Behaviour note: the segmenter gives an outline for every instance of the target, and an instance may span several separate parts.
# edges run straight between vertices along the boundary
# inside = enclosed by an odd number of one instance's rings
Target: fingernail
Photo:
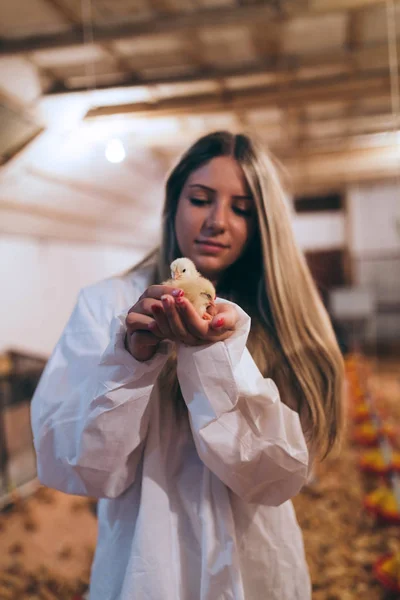
[[[222,317],[220,317],[214,324],[213,326],[217,328],[222,327],[224,324],[224,318]]]
[[[183,296],[184,295],[184,291],[180,289],[175,289],[172,291],[172,295],[175,297],[179,298]]]

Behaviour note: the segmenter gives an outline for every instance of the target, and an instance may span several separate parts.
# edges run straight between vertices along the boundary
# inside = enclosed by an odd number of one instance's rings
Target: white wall
[[[343,212],[323,212],[325,213],[299,214],[292,216],[292,222],[295,236],[301,248],[305,251],[327,250],[345,248],[345,218]]]
[[[398,185],[394,183],[382,183],[368,186],[353,186],[349,188],[348,201],[350,216],[350,246],[353,262],[353,268],[355,283],[370,290],[378,306],[377,328],[379,338],[384,341],[400,341],[400,315],[397,309],[386,311],[379,309],[379,305],[398,306],[400,302],[400,190]]]
[[[79,290],[84,286],[127,269],[139,260],[143,254],[134,251],[120,250],[104,247],[28,241],[23,238],[0,237],[0,281],[2,282],[0,300],[0,352],[10,348],[31,351],[46,355],[50,354],[72,310]]]
[[[350,186],[348,193],[348,198],[350,214],[351,236],[350,243],[352,252],[357,255],[365,253],[382,253],[396,251],[400,253],[400,192],[399,185],[392,183],[385,184],[384,183],[367,186]]]

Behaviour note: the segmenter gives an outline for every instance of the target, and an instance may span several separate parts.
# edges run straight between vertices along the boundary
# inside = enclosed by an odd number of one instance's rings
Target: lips
[[[199,239],[201,240],[196,240],[196,243],[201,245],[210,247],[219,248],[227,248],[228,246],[224,244],[217,242],[213,240],[203,240]]]

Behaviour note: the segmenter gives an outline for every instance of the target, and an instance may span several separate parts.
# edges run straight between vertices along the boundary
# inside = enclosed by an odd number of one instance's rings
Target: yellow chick
[[[186,298],[191,302],[195,309],[202,318],[210,321],[213,317],[213,310],[215,306],[214,301],[216,296],[216,292],[212,283],[207,279],[200,275],[192,261],[187,258],[178,258],[172,262],[170,266],[171,270],[171,278],[162,284],[175,287],[183,290]]]

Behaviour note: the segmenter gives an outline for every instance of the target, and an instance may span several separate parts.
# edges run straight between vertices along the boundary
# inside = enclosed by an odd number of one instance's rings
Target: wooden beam
[[[176,6],[176,4],[173,8],[167,0],[148,0],[151,10],[159,15],[168,15],[172,13],[175,14],[180,10]]]
[[[74,26],[79,25],[80,27],[82,23],[80,18],[76,15],[75,11],[65,4],[60,0],[44,0],[46,4],[47,4],[52,8],[56,10],[68,23]]]
[[[177,35],[181,33],[195,30],[206,27],[210,28],[233,25],[243,25],[256,22],[269,27],[273,25],[277,18],[276,13],[271,6],[262,4],[232,7],[222,7],[198,10],[192,13],[184,13],[165,15],[161,18],[145,20],[134,23],[122,23],[110,25],[93,25],[93,37],[96,43],[108,42],[124,39],[130,39],[159,34],[170,34]],[[47,49],[83,45],[84,39],[82,25],[78,25],[63,33],[5,39],[0,39],[0,56],[24,54],[30,52]]]
[[[322,190],[333,186],[339,187],[354,183],[369,182],[396,178],[398,174],[399,162],[399,148],[395,145],[344,149],[340,151],[315,153],[311,155],[301,155],[292,159],[281,158],[283,165],[287,168],[290,175],[295,193],[303,193],[318,189]]]
[[[41,82],[42,93],[39,92],[38,99],[44,94],[51,93],[51,90],[57,87],[65,87],[65,83],[52,68],[40,66],[35,62],[33,55],[27,54],[24,58],[27,62],[31,64],[37,71],[41,78]],[[47,86],[44,86],[43,79],[47,79],[48,83]]]
[[[362,21],[358,12],[352,12],[348,14],[347,21],[347,26],[346,45],[350,53],[354,56],[360,48],[362,37],[363,29],[363,25]]]
[[[276,21],[274,28],[269,28],[266,30],[254,24],[251,30],[251,36],[254,47],[260,59],[264,62],[267,58],[272,63],[278,64],[279,57],[282,56],[282,49],[283,41],[282,26],[284,22],[283,18],[281,22]]]
[[[82,16],[68,6],[61,0],[46,0],[44,1],[58,12],[74,27],[83,27]],[[111,44],[104,42],[101,46],[115,61],[117,67],[126,72],[130,73],[131,77],[135,77],[135,75],[127,61],[118,54]],[[54,87],[59,87],[67,90],[68,88],[65,83],[53,72],[49,69],[46,69],[47,73],[51,75],[55,82]],[[37,67],[43,72],[45,71],[44,67]]]
[[[127,73],[126,78],[117,85],[97,85],[96,89],[123,88],[127,87],[131,88],[147,86],[151,88],[162,85],[172,85],[186,83],[192,83],[212,80],[217,82],[232,77],[237,77],[266,74],[276,67],[276,61],[269,59],[257,61],[253,66],[249,65],[245,67],[238,67],[224,69],[209,67],[205,66],[205,61],[195,57],[193,52],[193,59],[198,64],[194,65],[192,74],[184,74],[171,77],[169,76],[165,77],[145,78],[137,73]],[[68,93],[78,93],[87,91],[87,87],[76,87],[72,89],[68,88],[58,83],[45,93],[47,95],[56,95]]]
[[[187,114],[204,114],[244,110],[281,105],[283,108],[304,105],[311,102],[317,103],[339,101],[347,102],[364,96],[373,97],[386,96],[390,90],[390,77],[386,74],[372,77],[322,78],[318,81],[306,82],[295,81],[293,76],[287,75],[292,84],[286,86],[284,95],[280,86],[258,87],[251,89],[231,90],[228,98],[214,94],[204,94],[187,97],[178,97],[163,99],[153,103],[144,102],[110,106],[102,106],[90,109],[84,119],[89,119],[119,115],[129,115],[143,118],[181,116]]]
[[[349,11],[363,9],[376,5],[385,4],[386,0],[309,0],[309,12],[319,13],[334,12]]]
[[[379,57],[379,64],[388,60],[387,44],[377,43],[351,50],[347,48],[337,52],[321,53],[305,58],[295,60],[291,57],[277,56],[279,45],[275,45],[275,51],[249,65],[222,69],[208,66],[200,62],[193,69],[192,73],[187,73],[177,76],[169,77],[143,78],[136,72],[127,73],[123,81],[117,85],[113,83],[112,87],[131,88],[147,86],[152,87],[165,84],[169,85],[207,81],[215,81],[219,82],[230,78],[260,76],[266,75],[280,78],[286,81],[289,76],[296,78],[301,71],[316,67],[322,69],[336,68],[349,72],[359,69],[367,74],[376,71],[375,62]],[[87,87],[66,88],[62,83],[58,82],[51,89],[46,92],[47,95],[79,92],[87,92]],[[97,89],[109,89],[110,84],[96,85]],[[400,40],[397,47],[400,55]],[[371,65],[367,69],[366,65]]]
[[[212,67],[210,67],[205,58],[204,53],[204,44],[201,39],[198,31],[191,31],[186,34],[182,34],[181,38],[184,44],[184,51],[189,57],[195,68],[199,72],[203,72]]]

